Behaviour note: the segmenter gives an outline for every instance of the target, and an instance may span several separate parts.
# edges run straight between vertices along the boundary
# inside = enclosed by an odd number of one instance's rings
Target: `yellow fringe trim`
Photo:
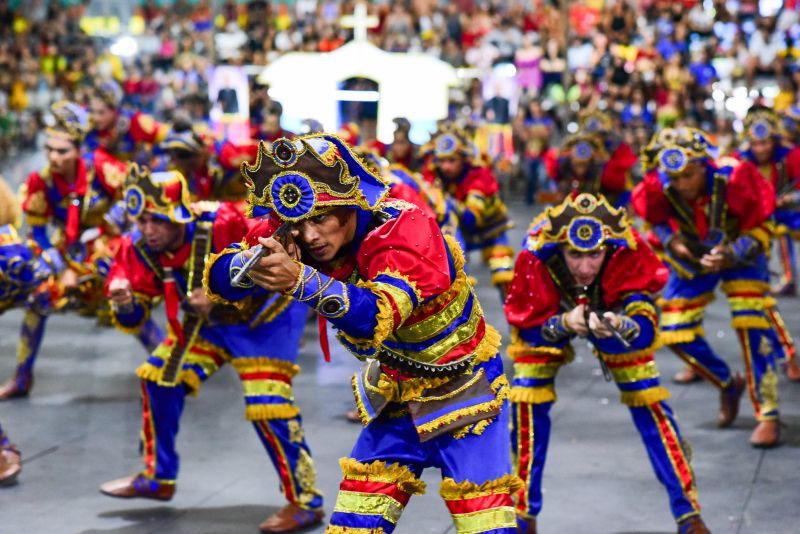
[[[216,260],[220,257],[227,254],[240,252],[240,250],[228,247],[217,253],[211,253],[205,263],[203,271],[203,287],[208,298],[215,304],[232,305],[241,310],[247,306],[249,298],[245,298],[237,301],[230,301],[211,291],[210,278],[210,272]],[[247,246],[243,241],[242,246]]]
[[[113,326],[125,334],[136,335],[139,333],[142,327],[150,318],[151,310],[150,299],[142,294],[135,293],[135,298],[144,311],[143,316],[139,323],[133,326],[122,325],[117,318],[117,314],[114,311],[113,307],[109,306],[110,311],[109,315]]]
[[[356,404],[357,413],[362,424],[362,426],[366,426],[371,420],[365,407],[364,402],[359,392],[357,381],[361,380],[360,373],[355,373],[351,379],[351,386]]]
[[[485,430],[488,426],[495,422],[495,417],[482,420],[476,423],[470,427],[465,427],[457,430],[452,433],[455,439],[462,439],[468,435],[481,435]]]
[[[342,337],[351,344],[356,347],[357,350],[364,351],[374,348],[372,340],[361,338],[352,337],[343,331],[339,330],[336,335]],[[365,358],[361,357],[362,361]]]
[[[414,316],[424,315],[436,309],[449,302],[459,294],[463,288],[468,282],[466,274],[462,271],[460,271],[453,283],[447,290],[432,300],[416,308],[412,314],[412,318]]]
[[[502,341],[502,337],[496,329],[487,323],[485,326],[484,338],[476,345],[474,363],[477,364],[491,360],[493,357],[497,356]]]
[[[563,357],[565,364],[573,358],[574,354],[571,346],[567,345],[563,348],[544,346],[531,346],[520,340],[508,346],[507,352],[509,357],[513,360],[527,356],[535,356],[546,355],[559,356]]]
[[[385,534],[385,531],[381,528],[357,528],[347,527],[332,525],[328,525],[325,531],[325,534]]]
[[[526,486],[518,476],[509,474],[498,479],[486,481],[479,486],[475,483],[470,481],[464,481],[457,484],[454,479],[449,477],[443,479],[440,488],[440,494],[442,498],[448,501],[463,500],[482,497],[499,494],[505,494],[512,495]]]
[[[763,251],[768,251],[770,247],[771,238],[770,233],[766,228],[761,227],[757,227],[744,232],[744,235],[750,236],[758,241],[762,247]]]
[[[458,429],[452,432],[455,439],[461,439],[468,435],[481,435],[489,425],[491,425],[496,419],[496,417],[491,417],[477,422],[475,424]],[[500,388],[508,385],[508,381],[504,374],[496,378],[491,385],[492,390],[496,395]]]
[[[397,271],[392,270],[388,268],[378,272],[378,275],[384,275],[401,280],[407,284],[411,288],[415,295],[417,302],[420,302],[422,299],[421,295],[421,291],[417,288],[416,283],[412,281],[406,276]]]
[[[721,289],[726,293],[755,292],[768,293],[770,288],[768,283],[755,280],[733,280],[724,282],[721,285]]]
[[[624,362],[636,360],[644,356],[651,355],[662,346],[661,335],[657,335],[654,341],[650,346],[640,350],[616,354],[603,352],[598,350],[596,353],[600,354],[605,361],[614,362]]]
[[[481,249],[481,255],[484,262],[485,262],[494,257],[514,257],[514,249],[507,245],[495,245]]]
[[[232,358],[230,362],[238,373],[256,372],[263,371],[274,372],[284,374],[291,378],[298,374],[300,370],[300,366],[287,361],[265,357],[258,357],[254,358]]]
[[[500,271],[502,272],[493,273],[491,277],[491,282],[493,285],[497,285],[510,283],[513,279],[513,271]]]
[[[452,378],[415,378],[398,382],[385,373],[381,373],[377,387],[374,388],[366,383],[365,387],[376,390],[390,402],[403,403],[419,398],[425,390],[438,387],[452,380]]]
[[[356,285],[370,290],[377,298],[378,313],[376,317],[377,322],[372,340],[368,342],[370,346],[377,349],[380,345],[395,329],[394,318],[394,309],[385,293],[379,290],[377,284],[370,281],[359,281]]]
[[[368,464],[362,463],[350,458],[341,458],[339,463],[345,479],[352,480],[381,482],[395,485],[402,491],[410,495],[423,495],[426,490],[425,482],[416,477],[407,467],[396,463],[389,465],[382,461],[375,461]]]
[[[460,273],[462,272],[465,264],[465,259],[460,245],[454,237],[448,234],[444,234],[443,236],[453,258],[455,270]]]
[[[292,404],[287,403],[285,404],[248,405],[246,408],[245,418],[249,421],[278,419],[289,419],[295,417],[300,414],[300,408]]]
[[[659,338],[663,346],[664,345],[672,345],[682,343],[688,343],[692,341],[697,337],[704,336],[704,330],[702,326],[697,326],[690,329],[671,331],[661,331],[659,334]]]
[[[505,400],[508,396],[508,388],[502,386],[507,386],[508,382],[504,374],[497,378],[500,382],[500,390],[496,395],[495,399],[481,404],[453,411],[442,416],[428,423],[418,426],[417,429],[420,434],[433,431],[443,426],[456,421],[464,417],[481,414],[501,408]]]
[[[189,387],[192,395],[197,395],[200,388],[201,382],[198,376],[191,370],[183,370],[179,372],[176,384],[184,384]],[[163,369],[156,367],[151,364],[146,362],[136,369],[135,373],[140,379],[152,382],[158,382],[161,378]]]
[[[769,329],[770,327],[769,322],[764,317],[744,316],[732,318],[731,324],[734,329],[745,329],[749,328],[754,329]]]
[[[668,390],[661,386],[655,387],[640,391],[629,391],[621,392],[620,400],[624,405],[637,407],[650,405],[665,400],[671,396]]]
[[[701,304],[707,304],[715,300],[715,297],[713,293],[709,292],[700,295],[696,297],[688,298],[672,298],[670,299],[658,298],[658,305],[662,307],[666,306],[683,308]],[[676,311],[664,312],[667,313],[676,313]]]
[[[512,387],[509,395],[509,399],[512,403],[523,404],[540,404],[557,401],[557,397],[553,385],[538,387],[534,388],[517,386]]]

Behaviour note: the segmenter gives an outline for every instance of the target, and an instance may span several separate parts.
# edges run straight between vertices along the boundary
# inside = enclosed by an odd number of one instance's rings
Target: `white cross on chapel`
[[[340,25],[345,28],[352,28],[354,32],[354,41],[359,42],[367,42],[367,29],[378,27],[379,21],[378,17],[372,15],[368,15],[366,2],[358,2],[355,7],[353,15],[346,15],[340,18]]]

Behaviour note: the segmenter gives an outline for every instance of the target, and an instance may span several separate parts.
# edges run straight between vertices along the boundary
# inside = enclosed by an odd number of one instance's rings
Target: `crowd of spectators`
[[[512,125],[521,159],[535,158],[574,124],[579,111],[598,109],[612,112],[628,142],[637,147],[659,126],[689,124],[728,133],[750,99],[765,98],[779,110],[796,102],[800,83],[800,28],[796,0],[775,3],[762,0],[449,0],[387,0],[369,2],[369,11],[379,22],[367,31],[369,40],[386,51],[427,53],[473,74],[473,78],[451,94],[453,114],[459,117]],[[51,102],[66,97],[82,101],[92,82],[101,77],[115,77],[124,87],[126,104],[168,119],[182,104],[204,102],[207,67],[219,63],[263,66],[288,51],[332,51],[352,38],[352,30],[340,27],[341,16],[354,12],[355,1],[297,0],[292,2],[227,0],[212,2],[205,0],[142,1],[134,13],[144,22],[137,55],[125,63],[109,51],[109,39],[86,36],[78,25],[90,2],[72,2],[67,6],[45,0],[30,0],[11,6],[8,0],[0,0],[0,158],[12,143],[27,144],[36,131],[37,117]],[[254,87],[254,114],[262,113],[269,100],[263,88]]]

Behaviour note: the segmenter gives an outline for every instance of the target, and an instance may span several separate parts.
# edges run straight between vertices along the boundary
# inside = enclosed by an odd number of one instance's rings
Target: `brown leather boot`
[[[5,486],[14,484],[21,470],[21,455],[14,445],[8,445],[0,448],[0,486]]]
[[[27,397],[33,384],[33,379],[30,377],[22,377],[16,372],[13,378],[9,379],[0,386],[0,400],[5,400],[9,399]]]
[[[780,436],[780,424],[778,420],[760,421],[751,435],[750,440],[751,445],[756,448],[771,448],[776,446],[779,444]]]
[[[261,532],[289,532],[314,525],[320,523],[324,515],[322,510],[313,511],[304,509],[294,504],[290,503],[280,510],[265,520],[259,527]]]
[[[740,373],[733,373],[730,384],[720,392],[720,409],[718,419],[718,428],[724,428],[729,427],[735,420],[738,414],[740,402],[745,386],[745,381]]]
[[[102,493],[112,497],[123,498],[146,498],[165,501],[171,500],[175,492],[175,483],[159,481],[148,478],[141,474],[130,476],[110,481],[102,485],[99,489]]]
[[[800,381],[800,366],[797,362],[795,357],[787,361],[785,369],[785,375],[789,381],[796,382]]]
[[[673,381],[678,384],[682,384],[683,385],[693,383],[702,380],[702,377],[692,368],[687,366],[673,376]]]
[[[678,527],[677,534],[711,534],[709,530],[699,515],[694,515],[678,523]]]

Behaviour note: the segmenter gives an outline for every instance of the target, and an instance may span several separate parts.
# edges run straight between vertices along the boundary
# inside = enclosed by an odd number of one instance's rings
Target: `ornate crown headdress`
[[[646,172],[657,168],[669,175],[679,175],[685,170],[688,164],[694,160],[706,158],[715,158],[717,154],[717,148],[703,131],[695,128],[684,127],[676,129],[665,129],[654,135],[650,143],[642,151],[643,168]]]
[[[189,223],[195,218],[191,208],[191,203],[189,189],[183,175],[177,171],[158,172],[151,174],[148,168],[132,163],[128,168],[126,179],[124,196],[127,213],[133,220],[139,217],[145,212],[150,212],[160,217],[176,223],[183,224]]]
[[[580,131],[565,138],[562,145],[562,151],[567,153],[571,159],[580,161],[597,160],[608,160],[608,155],[603,140],[600,134],[587,131]]]
[[[633,249],[637,246],[626,210],[613,208],[602,195],[596,196],[585,192],[573,197],[568,197],[560,205],[548,208],[532,229],[529,241],[533,250],[541,250],[554,246],[567,245],[582,252],[593,251],[608,243]]]
[[[67,101],[60,101],[53,104],[50,109],[52,116],[48,122],[50,122],[46,130],[47,135],[63,138],[77,143],[81,143],[89,130],[89,117],[86,111],[79,105],[73,102]]]
[[[315,215],[322,209],[339,206],[345,206],[370,210],[375,209],[388,192],[388,187],[354,152],[346,143],[336,136],[328,134],[311,134],[294,139],[280,138],[269,146],[261,141],[255,164],[242,163],[241,170],[248,188],[248,216],[255,217],[265,215],[273,210],[283,221],[296,221]]]

